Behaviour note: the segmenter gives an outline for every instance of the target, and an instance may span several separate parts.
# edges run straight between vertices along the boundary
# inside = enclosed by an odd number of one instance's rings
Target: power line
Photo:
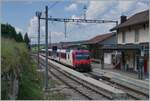
[[[59,1],[56,1],[56,2],[52,4],[49,8],[49,10],[54,7],[58,2],[59,4]]]

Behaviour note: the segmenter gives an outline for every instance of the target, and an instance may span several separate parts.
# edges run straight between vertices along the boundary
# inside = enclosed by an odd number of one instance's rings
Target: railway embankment
[[[36,63],[33,61],[27,48],[23,42],[19,43],[12,39],[3,38],[2,36],[1,41],[1,95],[2,93],[1,98],[2,100],[17,99],[21,100],[22,99],[43,99],[42,92],[42,87],[41,89],[42,84],[41,83],[41,79],[38,75],[36,71]]]

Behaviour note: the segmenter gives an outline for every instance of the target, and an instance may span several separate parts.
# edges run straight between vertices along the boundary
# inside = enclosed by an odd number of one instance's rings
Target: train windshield
[[[90,58],[89,53],[77,53],[76,55],[76,59],[79,60],[91,59]]]

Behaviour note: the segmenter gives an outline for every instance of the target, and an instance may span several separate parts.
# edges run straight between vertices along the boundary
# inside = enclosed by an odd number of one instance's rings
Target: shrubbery
[[[2,82],[1,89],[2,99],[11,99],[11,94],[13,95],[15,89],[13,85],[15,85],[14,84],[13,80],[17,80],[20,82],[18,83],[19,87],[17,99],[44,99],[41,97],[43,97],[41,85],[41,80],[42,79],[38,78],[36,70],[36,65],[34,61],[32,59],[25,44],[26,43],[18,43],[12,39],[10,39],[2,38],[1,43],[1,77],[2,79],[1,84]]]

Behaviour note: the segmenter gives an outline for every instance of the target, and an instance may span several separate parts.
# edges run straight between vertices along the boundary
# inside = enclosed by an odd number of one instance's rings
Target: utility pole
[[[38,19],[38,70],[40,68],[39,63],[39,53],[40,41],[40,18],[42,13],[37,11],[36,14],[36,15]]]
[[[45,39],[45,43],[47,44],[45,44],[46,50],[46,62],[45,75],[45,90],[47,90],[48,86],[48,6],[45,6],[45,35],[46,33],[45,37],[46,35]]]

